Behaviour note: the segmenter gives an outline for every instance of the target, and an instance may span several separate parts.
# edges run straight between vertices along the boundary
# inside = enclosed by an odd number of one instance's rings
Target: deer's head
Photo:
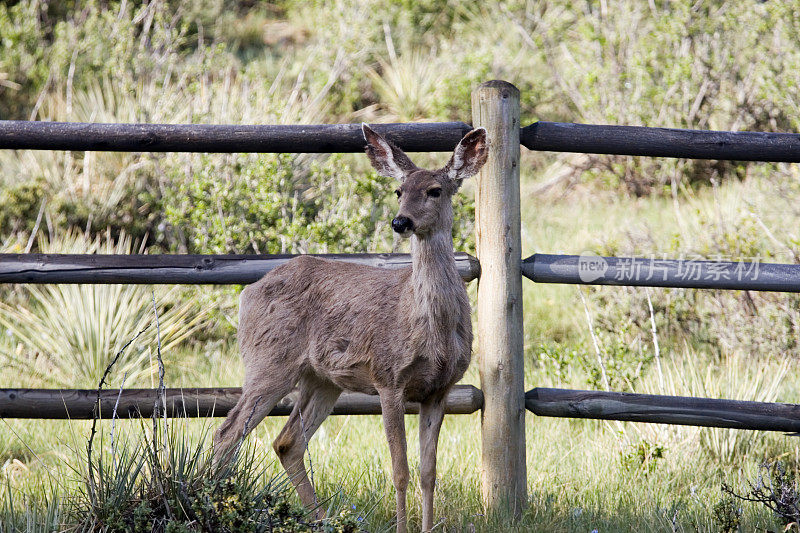
[[[367,124],[362,124],[363,133],[367,143],[365,150],[373,166],[381,175],[394,178],[400,182],[396,191],[399,201],[399,210],[392,222],[392,229],[403,237],[408,237],[413,234],[420,238],[425,238],[441,230],[450,231],[452,224],[452,196],[459,188],[464,180],[476,174],[485,162],[487,157],[486,129],[481,128],[475,129],[465,135],[456,147],[450,160],[443,168],[432,171],[418,168],[403,151],[370,128]]]

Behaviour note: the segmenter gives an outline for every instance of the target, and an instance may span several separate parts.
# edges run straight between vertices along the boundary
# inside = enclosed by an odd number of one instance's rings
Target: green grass
[[[702,444],[712,438],[731,438],[726,430],[672,429],[647,425],[635,426],[600,422],[536,418],[529,414],[526,427],[529,507],[516,527],[519,531],[536,530],[569,531],[598,529],[602,531],[668,531],[673,517],[681,529],[714,531],[712,507],[721,500],[720,485],[724,481],[737,488],[754,475],[758,457],[780,457],[791,465],[800,462],[799,449],[784,436],[737,432],[755,437],[756,441],[728,460],[709,461],[710,447]],[[334,508],[353,507],[355,515],[366,517],[366,527],[370,532],[390,529],[394,504],[388,451],[378,416],[339,416],[328,419],[311,443],[309,455],[321,499],[336,501]],[[30,497],[45,511],[49,501],[74,493],[81,485],[81,478],[72,468],[86,457],[84,448],[89,422],[37,421],[6,421],[3,426],[4,449],[14,450],[3,459],[4,494],[6,501],[23,502]],[[439,471],[436,498],[436,518],[443,521],[443,531],[467,531],[472,523],[478,531],[506,530],[510,525],[485,519],[480,502],[479,487],[480,451],[479,414],[446,417],[440,440]],[[284,421],[280,417],[263,422],[248,439],[270,477],[282,475],[269,445]],[[219,421],[174,421],[171,426],[194,443]],[[744,530],[775,526],[769,512],[753,505],[744,505]],[[629,460],[638,442],[657,442],[665,447],[664,459]],[[419,464],[416,443],[417,417],[408,416],[409,460],[413,470]],[[418,477],[413,473],[409,495],[411,525],[420,521]],[[136,442],[136,435],[147,429],[135,421],[117,421],[117,432]],[[33,519],[29,502],[15,511]],[[108,447],[109,422],[101,426]]]

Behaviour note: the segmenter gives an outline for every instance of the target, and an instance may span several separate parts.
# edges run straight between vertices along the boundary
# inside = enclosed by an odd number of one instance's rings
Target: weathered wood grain
[[[97,391],[90,389],[0,389],[0,418],[59,419],[91,419],[96,417]],[[168,388],[166,392],[166,414],[171,417],[223,417],[233,408],[241,394],[241,388],[194,388],[180,389]],[[117,413],[118,418],[135,418],[152,416],[158,393],[157,389],[126,389],[122,391],[109,389],[101,391],[99,414],[101,418],[111,418],[118,400]],[[333,415],[375,415],[381,413],[379,397],[358,393],[344,392],[334,406]],[[458,385],[451,390],[446,401],[446,412],[450,414],[470,414],[480,409],[483,402],[481,391],[472,385]],[[291,393],[273,409],[269,416],[283,416],[289,414],[294,404],[294,397]],[[407,414],[419,414],[419,403],[407,402],[406,409]]]
[[[800,134],[788,133],[711,131],[632,126],[578,124],[540,121],[523,128],[520,134],[521,143],[531,150],[604,154],[746,161],[790,162],[800,162]]]
[[[120,255],[80,254],[0,254],[0,283],[92,283],[99,284],[120,283],[143,284],[247,284],[255,282],[266,273],[292,259],[296,255]],[[318,254],[319,257],[391,269],[403,268],[411,265],[410,254]],[[466,253],[455,253],[457,269],[466,282],[475,279],[481,274],[478,260]]]
[[[526,393],[526,408],[539,416],[615,420],[685,425],[799,433],[800,429],[800,405],[717,399],[595,391],[555,389],[551,388],[534,388]]]
[[[365,144],[360,124],[305,125],[209,125],[187,124],[124,124],[23,121],[0,121],[0,149],[19,149],[147,152],[190,152],[233,153],[240,152],[273,153],[326,153],[363,152]],[[386,137],[408,152],[451,151],[471,128],[463,122],[439,123],[402,123],[373,125],[374,130]]]
[[[32,121],[0,121],[0,149],[26,149],[161,152],[213,152],[312,153],[361,152],[364,145],[359,124],[306,125],[232,125],[75,123]],[[523,145],[533,150],[729,160],[743,160],[785,162],[800,162],[800,135],[791,133],[707,131],[634,126],[596,125],[539,121],[521,129],[520,138]],[[375,124],[373,128],[408,152],[451,151],[471,126],[462,122]]]
[[[492,81],[480,85],[472,94],[473,124],[487,129],[489,156],[478,176],[475,207],[476,217],[477,251],[482,267],[482,276],[478,287],[477,324],[479,365],[484,401],[482,424],[482,494],[488,511],[509,515],[519,515],[527,502],[526,476],[522,296],[520,261],[521,256],[519,167],[520,157],[519,131],[520,93],[516,87],[504,81]]]

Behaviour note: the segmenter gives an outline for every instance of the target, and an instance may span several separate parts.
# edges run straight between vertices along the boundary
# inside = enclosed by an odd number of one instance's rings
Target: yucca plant
[[[13,490],[6,479],[5,497],[0,500],[0,531],[7,532],[48,533],[61,530],[67,514],[60,498],[54,497],[54,486],[45,484],[36,488],[29,493],[21,494]]]
[[[291,502],[292,487],[286,476],[274,477],[269,474],[269,460],[251,445],[241,446],[238,463],[226,468],[213,469],[207,431],[203,429],[198,439],[191,438],[187,422],[167,425],[162,420],[155,420],[152,432],[143,425],[137,435],[109,450],[101,445],[107,451],[93,458],[89,474],[84,473],[84,489],[74,502],[74,515],[78,531],[132,531],[136,532],[187,531],[255,532],[264,531],[323,531],[356,532],[358,520],[346,509],[342,512],[335,506],[328,510],[334,517],[316,522],[300,505]]]
[[[379,70],[371,68],[366,71],[379,98],[393,120],[408,121],[424,119],[430,119],[433,109],[436,90],[440,80],[440,70],[441,62],[433,51],[423,51],[419,49],[406,49],[399,55],[395,49],[390,35],[387,30],[386,37],[388,59],[378,58]]]
[[[135,342],[130,345],[118,361],[113,376],[126,376],[126,383],[130,385],[150,372],[151,349],[158,333],[154,318],[157,309],[162,349],[166,352],[188,338],[206,323],[207,314],[191,300],[179,301],[175,289],[158,291],[158,296],[148,288],[134,285],[113,284],[109,285],[25,285],[20,289],[22,296],[14,306],[0,301],[0,324],[6,331],[7,341],[0,345],[0,355],[6,363],[19,369],[28,378],[33,377],[44,383],[62,386],[95,386],[115,354],[129,341],[141,333]],[[95,240],[87,241],[81,233],[72,232],[63,237],[55,248],[62,252],[76,251],[126,254],[131,252],[132,241],[124,235],[116,242]],[[40,246],[45,251],[52,247],[44,241]]]

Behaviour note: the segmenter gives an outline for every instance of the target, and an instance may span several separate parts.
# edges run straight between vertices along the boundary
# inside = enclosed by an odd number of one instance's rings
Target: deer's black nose
[[[407,231],[412,231],[414,228],[413,222],[407,217],[402,216],[398,216],[392,220],[392,227],[394,231],[400,234],[404,233]]]

